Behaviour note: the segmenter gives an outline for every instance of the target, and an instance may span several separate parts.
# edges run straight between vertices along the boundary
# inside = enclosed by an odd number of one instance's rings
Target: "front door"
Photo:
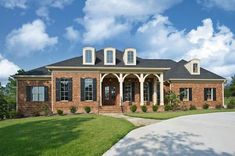
[[[106,105],[115,105],[116,101],[116,92],[117,88],[115,84],[113,83],[106,83],[103,87],[103,104]]]

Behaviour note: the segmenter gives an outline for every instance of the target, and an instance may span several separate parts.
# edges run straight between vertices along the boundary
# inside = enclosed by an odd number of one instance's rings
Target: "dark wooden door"
[[[110,83],[105,83],[103,86],[103,105],[115,105],[116,103],[117,88],[116,83],[108,82]]]

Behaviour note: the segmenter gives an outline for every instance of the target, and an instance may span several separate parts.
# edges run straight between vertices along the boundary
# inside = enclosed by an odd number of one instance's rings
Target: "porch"
[[[135,104],[138,106],[149,105],[158,105],[163,106],[164,104],[163,78],[163,73],[101,73],[100,76],[100,106],[125,106]]]

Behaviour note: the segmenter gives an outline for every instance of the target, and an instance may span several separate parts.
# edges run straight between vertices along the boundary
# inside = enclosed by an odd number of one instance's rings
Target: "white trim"
[[[83,50],[83,65],[94,65],[95,63],[95,57],[96,59],[95,52],[95,48],[91,47],[84,47]],[[91,63],[87,63],[86,60],[86,54],[85,54],[87,50],[90,50],[92,53],[92,62]]]
[[[116,65],[116,49],[114,48],[108,47],[110,48],[105,48],[104,51],[104,65]],[[107,60],[107,53],[108,51],[112,51],[113,55],[113,58],[112,63],[108,63]]]
[[[17,78],[25,78],[26,77],[35,78],[39,77],[37,78],[51,78],[51,75],[15,75],[12,77]]]
[[[126,66],[127,65],[136,65],[136,49],[132,48],[126,48],[124,51],[123,60]],[[133,63],[128,63],[128,52],[131,51],[133,52]]]
[[[168,79],[171,81],[226,81],[226,79]]]

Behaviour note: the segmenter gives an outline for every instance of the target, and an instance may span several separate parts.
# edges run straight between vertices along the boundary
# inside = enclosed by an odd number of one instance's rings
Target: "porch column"
[[[119,82],[119,88],[120,92],[119,90],[120,96],[120,106],[122,106],[123,96],[123,75],[124,74],[120,73]]]
[[[160,76],[160,105],[164,105],[164,89],[163,86],[164,88],[163,79],[163,73],[161,73]]]
[[[140,74],[140,105],[143,106],[144,104],[144,78],[143,74]]]
[[[153,104],[156,105],[157,101],[157,81],[155,77],[153,85]]]
[[[102,83],[103,79],[102,78],[102,74],[100,74],[100,106],[102,106]]]

